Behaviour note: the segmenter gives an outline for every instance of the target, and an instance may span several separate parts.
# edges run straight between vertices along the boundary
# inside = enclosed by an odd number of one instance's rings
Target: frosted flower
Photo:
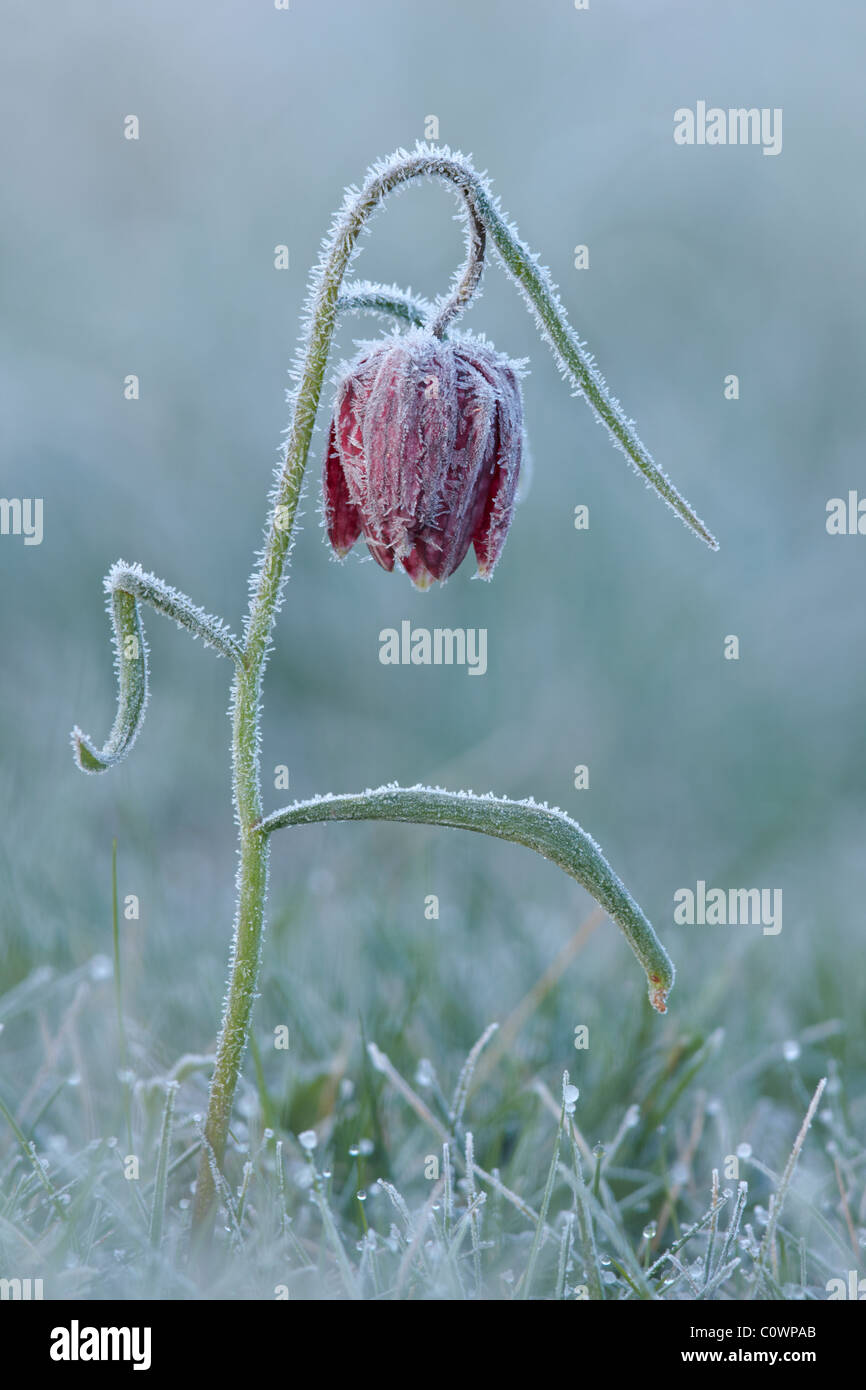
[[[398,559],[419,589],[453,574],[473,544],[481,576],[489,577],[502,550],[511,520],[521,460],[523,417],[521,394],[514,365],[487,344],[471,337],[442,342],[428,330],[415,329],[364,348],[338,386],[324,467],[324,508],[330,544],[342,558],[362,534],[375,561],[390,572]]]

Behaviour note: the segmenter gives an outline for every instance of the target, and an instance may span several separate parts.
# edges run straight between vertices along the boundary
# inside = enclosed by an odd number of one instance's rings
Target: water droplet
[[[356,1192],[356,1197],[359,1202],[365,1202],[367,1199],[367,1191],[362,1189]]]
[[[593,1147],[592,1152],[595,1158],[598,1160],[602,1159],[605,1155],[606,1151],[605,1145],[598,1141]]]
[[[706,1113],[711,1116],[718,1115],[722,1110],[722,1102],[716,1098],[711,1098],[706,1105]]]
[[[603,1267],[609,1267],[611,1263],[610,1257],[603,1255],[599,1255],[599,1264]]]
[[[642,1233],[644,1240],[652,1240],[655,1236],[657,1232],[657,1223],[654,1221],[650,1221],[644,1228]]]
[[[91,979],[95,981],[103,980],[110,977],[113,973],[113,966],[111,961],[106,955],[98,954],[91,958],[89,966],[89,971]]]
[[[415,1074],[415,1081],[418,1086],[424,1088],[429,1088],[434,1084],[435,1078],[435,1074],[433,1066],[429,1059],[421,1058],[418,1063]]]
[[[308,1130],[301,1133],[298,1137],[298,1142],[305,1151],[311,1152],[317,1147],[317,1137],[314,1130]]]
[[[563,1100],[566,1112],[570,1114],[574,1112],[574,1108],[579,1097],[580,1092],[578,1087],[572,1084],[568,1084],[563,1087]]]
[[[323,1179],[327,1181],[332,1177],[332,1173],[330,1169],[323,1169],[321,1175]]]
[[[268,1141],[274,1137],[274,1133],[273,1129],[265,1128],[263,1132],[263,1140]]]
[[[738,1158],[747,1159],[752,1155],[752,1146],[746,1142],[737,1145],[736,1154]]]
[[[178,1205],[181,1210],[185,1210],[189,1208],[190,1204],[189,1199],[185,1198],[181,1198],[178,1203]]]
[[[359,1144],[359,1148],[361,1156],[368,1156],[372,1155],[375,1149],[375,1144],[370,1138],[362,1138]]]
[[[355,1158],[359,1156],[360,1150],[357,1145],[353,1145],[349,1147],[348,1153],[350,1157]]]
[[[788,1040],[783,1045],[782,1051],[784,1059],[790,1063],[797,1061],[801,1054],[800,1044],[794,1040]]]

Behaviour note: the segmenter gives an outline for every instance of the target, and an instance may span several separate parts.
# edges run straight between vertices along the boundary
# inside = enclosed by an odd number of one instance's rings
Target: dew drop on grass
[[[429,1059],[423,1058],[418,1061],[415,1076],[415,1084],[423,1088],[430,1088],[434,1083],[435,1074],[432,1064]]]
[[[736,1151],[737,1158],[748,1159],[752,1154],[752,1147],[749,1143],[745,1142],[738,1145]]]
[[[594,1157],[598,1160],[602,1159],[605,1155],[606,1151],[605,1145],[598,1141],[593,1147],[592,1152]]]
[[[315,1131],[308,1130],[301,1133],[298,1137],[298,1141],[301,1146],[306,1152],[310,1153],[317,1147],[317,1137]]]
[[[364,1189],[357,1191],[356,1195],[358,1202],[366,1202],[368,1193]]]
[[[113,967],[112,962],[106,955],[98,954],[93,956],[89,964],[89,973],[92,980],[97,981],[103,980],[111,977],[113,973]]]
[[[801,1054],[801,1049],[799,1043],[794,1040],[788,1040],[783,1045],[783,1054],[784,1058],[787,1062],[792,1063],[798,1060]]]
[[[652,1240],[655,1236],[657,1232],[657,1225],[655,1221],[651,1221],[643,1229],[642,1235],[645,1240]]]
[[[367,1138],[360,1139],[359,1148],[361,1156],[370,1156],[374,1152],[375,1146],[374,1142]]]
[[[353,1145],[349,1147],[348,1153],[350,1157],[355,1158],[359,1156],[360,1150],[357,1145]]]
[[[563,1098],[566,1114],[573,1115],[576,1103],[579,1098],[579,1088],[572,1084],[568,1084],[563,1087]]]

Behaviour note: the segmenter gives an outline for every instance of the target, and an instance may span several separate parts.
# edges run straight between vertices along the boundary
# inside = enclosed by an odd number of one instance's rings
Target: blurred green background
[[[100,743],[113,720],[114,685],[101,578],[116,557],[140,562],[239,629],[286,409],[283,397],[309,270],[345,185],[438,117],[440,141],[471,154],[559,285],[570,317],[654,454],[721,541],[711,555],[630,472],[583,402],[572,399],[518,294],[494,261],[465,324],[532,365],[524,395],[534,474],[492,584],[471,582],[471,563],[427,595],[359,558],[333,565],[319,525],[320,428],[265,694],[265,804],[281,804],[270,770],[288,764],[292,797],[417,780],[550,800],[590,830],[654,923],[679,968],[667,1019],[650,1018],[642,975],[617,931],[604,924],[514,1045],[517,1063],[551,1084],[578,1058],[589,1138],[630,1035],[658,1047],[682,1033],[727,1030],[708,1077],[745,1125],[761,1095],[738,1087],[764,1057],[763,1090],[786,1089],[781,1044],[830,1019],[846,1025],[834,1044],[863,1117],[862,941],[866,827],[864,538],[827,536],[825,502],[866,484],[862,453],[864,161],[862,66],[866,12],[840,1],[735,0],[723,6],[614,0],[577,13],[569,0],[464,4],[293,0],[287,14],[266,3],[5,5],[2,69],[2,495],[45,498],[43,545],[0,537],[2,805],[0,991],[46,966],[57,972],[56,1012],[19,1014],[0,1041],[6,1100],[19,1099],[33,1078],[40,1027],[56,1030],[78,967],[111,950],[110,843],[118,837],[119,892],[140,897],[140,920],[121,922],[133,1067],[140,1076],[214,1044],[231,930],[234,858],[227,738],[228,665],[146,611],[153,688],[145,728],[128,762],[106,777],[86,779],[74,768],[67,736],[76,721]],[[293,1051],[268,1067],[310,1067],[366,1030],[416,1056],[462,1056],[488,1022],[507,1016],[593,906],[576,885],[525,849],[423,827],[339,825],[284,831],[274,842],[271,913],[255,1032],[263,1046],[279,1022],[292,1027]],[[392,200],[374,222],[355,273],[441,293],[463,253],[451,192],[426,184]],[[679,148],[672,139],[674,109],[696,103],[784,108],[784,148],[774,159],[753,148]],[[116,1061],[111,980],[90,985],[76,1043],[54,1062],[106,1087],[85,1119],[65,1100],[55,1134],[99,1132]],[[416,625],[487,627],[489,671],[381,666],[377,633],[407,617]],[[673,892],[700,879],[713,886],[782,888],[784,930],[674,926]],[[351,318],[343,324],[333,366],[378,324]],[[590,1024],[590,1053],[573,1051],[575,1024]],[[589,765],[590,789],[573,790],[574,765]],[[590,506],[590,530],[574,531],[576,504]],[[424,920],[426,894],[440,895],[440,920]],[[138,374],[141,400],[124,400],[123,379]],[[141,140],[122,138],[128,113],[139,115]],[[740,400],[723,398],[726,374],[739,375]],[[726,635],[739,636],[740,660],[722,658]],[[573,268],[575,245],[589,246],[590,269]],[[289,245],[290,269],[274,269],[276,245]]]

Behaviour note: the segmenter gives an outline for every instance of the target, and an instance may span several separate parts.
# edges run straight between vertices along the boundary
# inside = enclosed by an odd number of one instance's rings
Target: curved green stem
[[[434,306],[424,299],[394,285],[383,285],[368,281],[358,281],[345,286],[340,293],[338,301],[338,313],[369,311],[390,318],[396,318],[416,327],[423,327],[435,313]]]
[[[105,744],[100,750],[78,726],[73,729],[72,738],[75,760],[80,769],[89,773],[104,772],[124,758],[134,743],[142,724],[148,697],[148,675],[147,648],[139,611],[139,602],[145,602],[239,665],[243,660],[240,644],[223,623],[192,603],[188,597],[134,564],[118,560],[104,579],[112,625],[118,686],[118,704],[114,724]]]
[[[364,793],[318,797],[275,811],[262,820],[258,828],[267,835],[282,827],[318,822],[375,819],[429,824],[469,830],[522,844],[556,864],[592,894],[623,933],[647,976],[650,1002],[662,1014],[675,977],[674,966],[645,915],[607,861],[598,845],[577,823],[560,810],[535,803],[464,792],[456,793],[420,785],[408,788],[386,786]]]

